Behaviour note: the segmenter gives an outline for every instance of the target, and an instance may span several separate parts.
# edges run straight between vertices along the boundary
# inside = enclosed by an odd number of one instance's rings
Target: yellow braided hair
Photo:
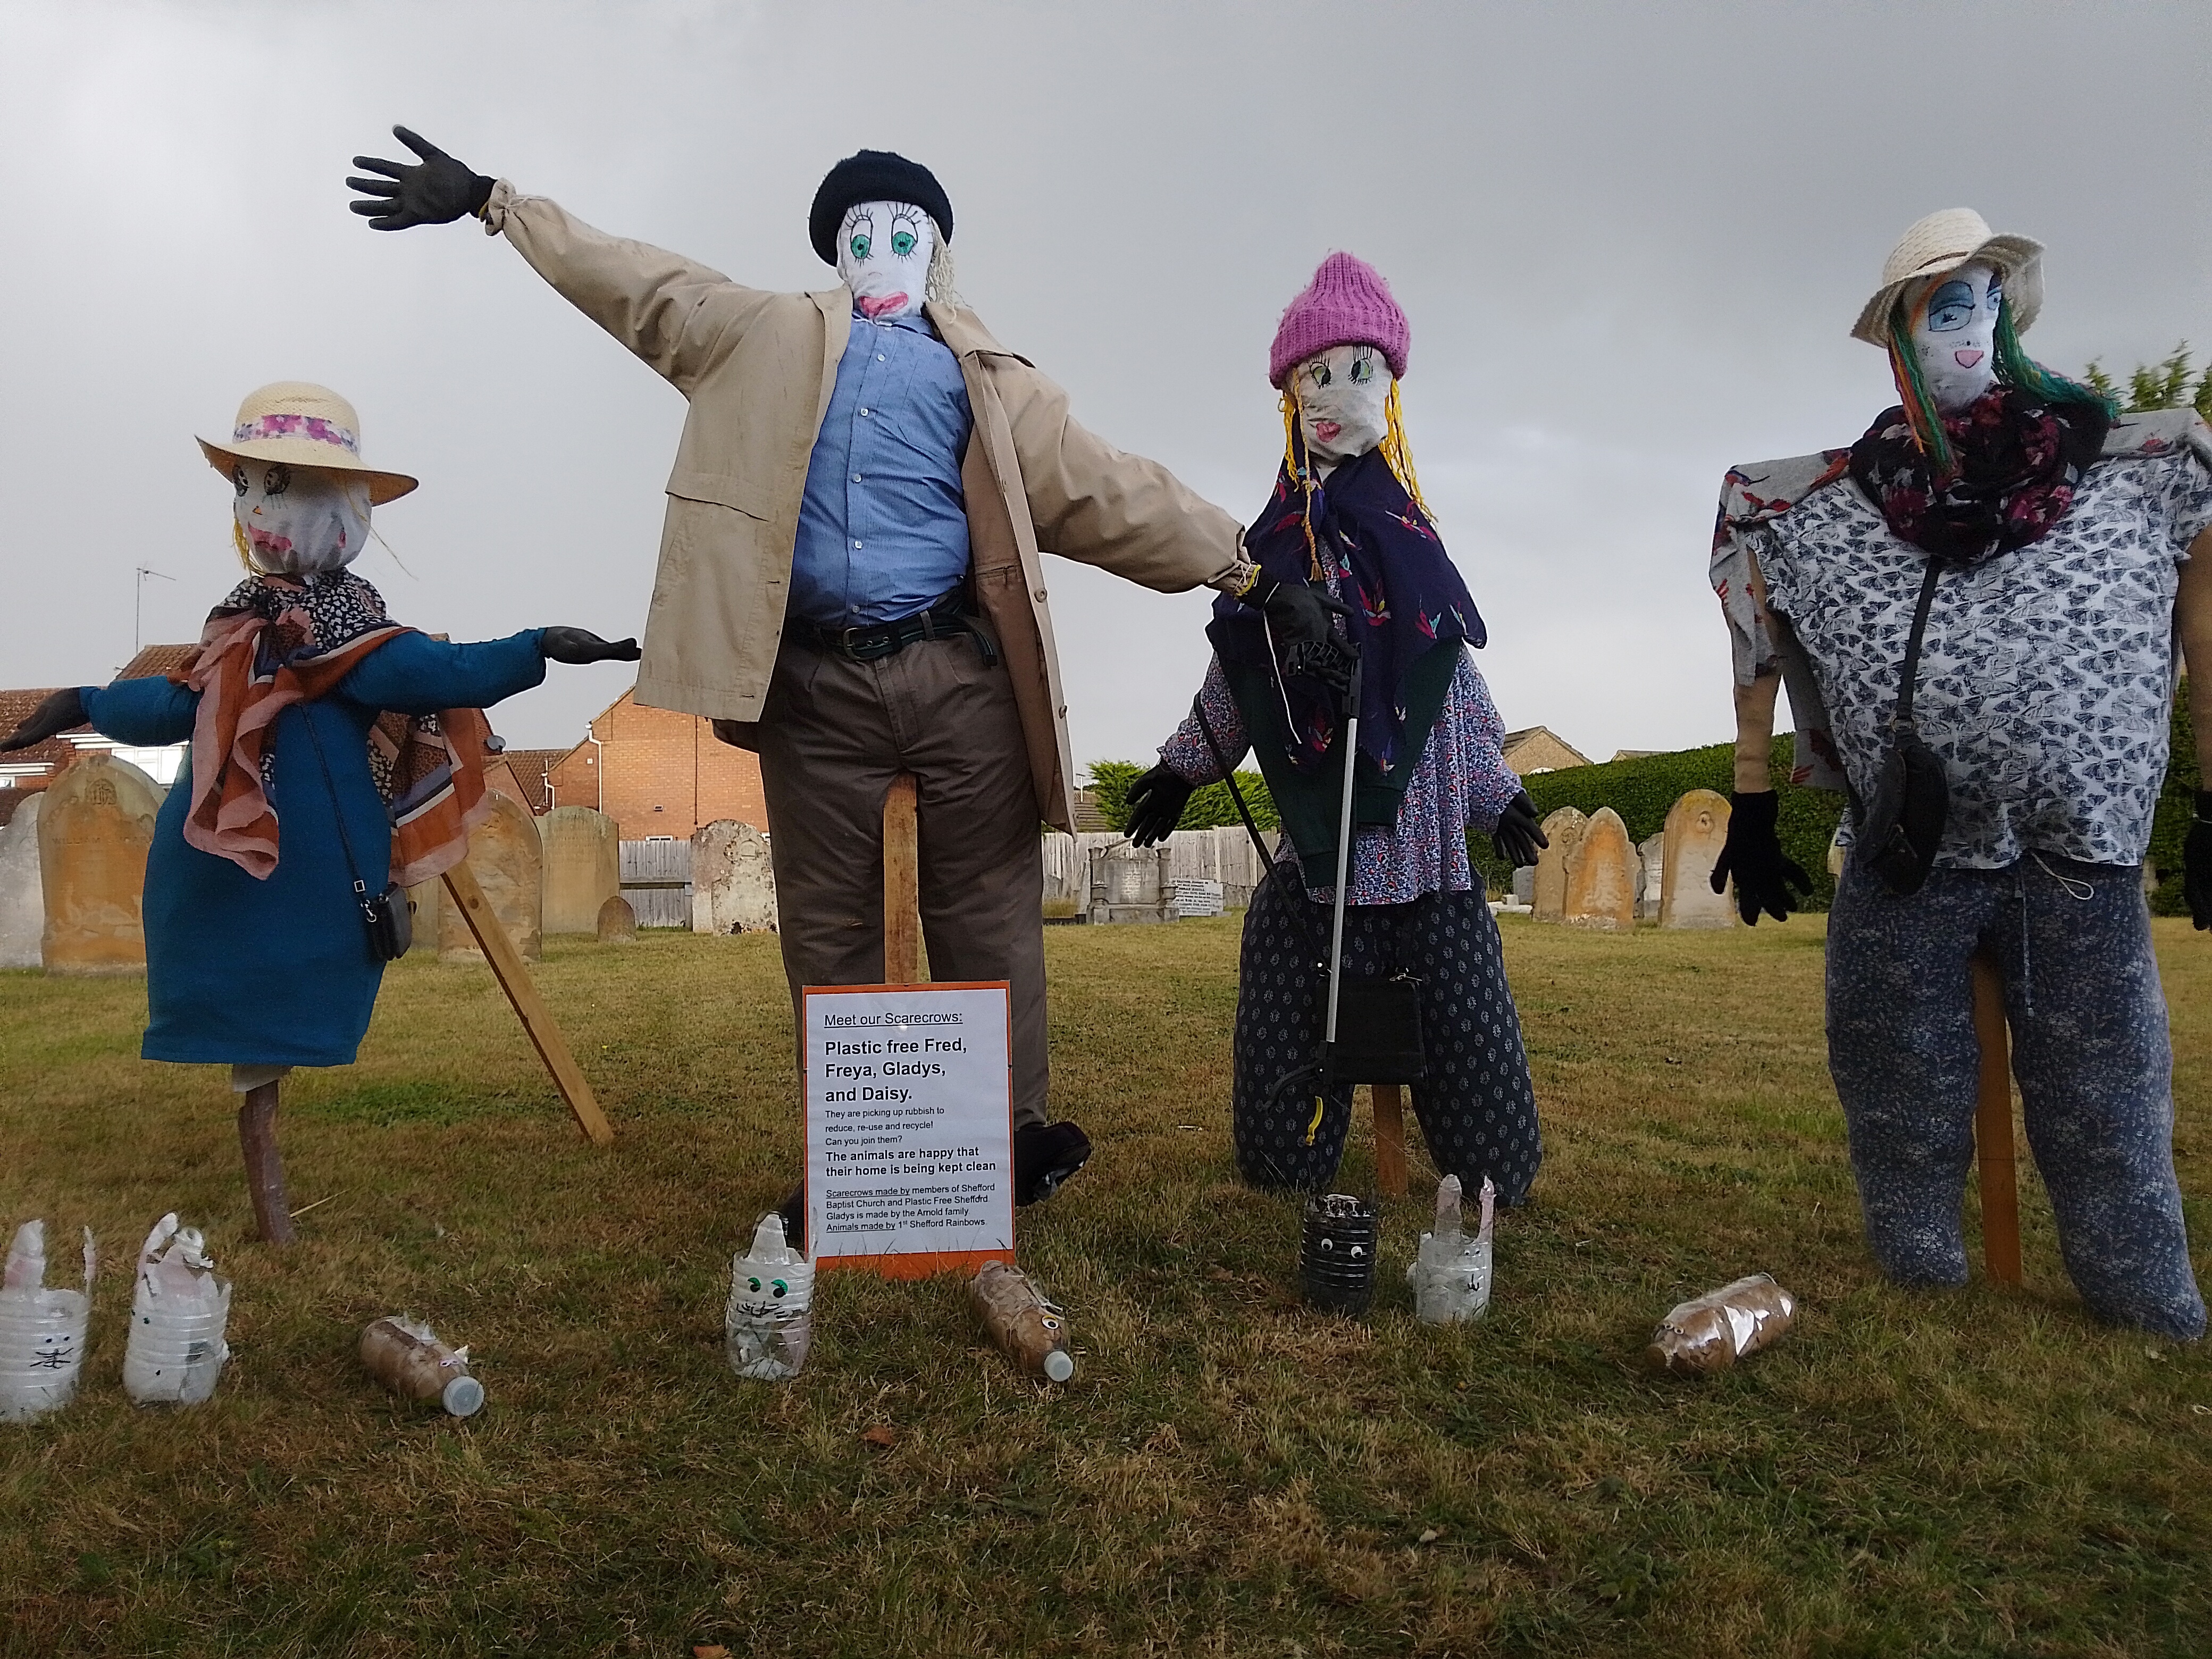
[[[234,544],[242,567],[250,574],[261,574],[252,560],[249,544],[243,526],[234,514],[232,527]]]
[[[1386,434],[1380,446],[1385,460],[1425,518],[1433,521],[1436,516],[1423,497],[1402,424],[1398,381],[1394,377],[1386,398]]]
[[[1324,577],[1310,521],[1311,490],[1310,475],[1301,457],[1297,440],[1298,405],[1295,388],[1295,374],[1286,380],[1279,399],[1285,432],[1285,467],[1303,492],[1303,526],[1309,550],[1310,580],[1318,581]]]

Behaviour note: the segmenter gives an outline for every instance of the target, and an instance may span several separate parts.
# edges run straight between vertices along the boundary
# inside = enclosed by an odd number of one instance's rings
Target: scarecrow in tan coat
[[[770,820],[782,948],[791,988],[877,982],[883,977],[881,805],[898,772],[918,778],[921,920],[933,972],[942,979],[1011,981],[1017,1202],[1044,1199],[1090,1156],[1090,1142],[1073,1122],[1048,1123],[1039,820],[1072,831],[1071,757],[1040,554],[1079,559],[1163,592],[1208,585],[1262,605],[1279,641],[1327,638],[1328,611],[1310,589],[1269,581],[1243,555],[1237,524],[1155,463],[1121,453],[1073,422],[1063,391],[994,339],[951,290],[951,203],[929,169],[889,152],[863,150],[833,167],[812,202],[810,238],[841,281],[811,294],[751,289],[681,256],[606,235],[395,129],[419,162],[357,158],[353,209],[383,230],[475,216],[515,246],[556,289],[684,392],[691,405],[677,457],[638,688],[641,702],[710,717],[723,739],[759,752]]]

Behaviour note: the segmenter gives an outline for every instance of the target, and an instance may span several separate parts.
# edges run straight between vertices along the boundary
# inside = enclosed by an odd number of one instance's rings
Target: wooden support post
[[[913,775],[902,773],[894,777],[885,797],[883,822],[884,982],[894,986],[921,983],[918,884],[917,783]]]
[[[273,1126],[279,1102],[279,1082],[272,1080],[245,1092],[239,1111],[238,1122],[251,1200],[261,1239],[273,1245],[289,1245],[297,1240]]]
[[[528,974],[526,963],[487,900],[472,871],[465,860],[447,870],[442,878],[447,896],[457,906],[582,1132],[596,1145],[611,1144],[614,1133],[598,1107],[590,1087]]]
[[[1376,1084],[1370,1086],[1374,1121],[1377,1186],[1382,1195],[1387,1198],[1404,1198],[1408,1191],[1408,1178],[1405,1150],[1401,1086],[1394,1084]]]
[[[2021,1281],[2021,1257],[2008,1036],[2001,978],[1995,962],[1978,954],[1972,962],[1974,1024],[1980,1050],[1975,1131],[1985,1267],[1992,1281],[2017,1286]]]

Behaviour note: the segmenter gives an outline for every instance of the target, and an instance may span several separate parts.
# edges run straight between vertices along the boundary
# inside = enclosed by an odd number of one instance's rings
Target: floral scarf
[[[1415,663],[1441,645],[1462,641],[1479,648],[1486,643],[1486,630],[1464,582],[1425,515],[1377,448],[1344,464],[1311,490],[1310,501],[1286,462],[1267,507],[1245,535],[1246,553],[1279,581],[1305,582],[1318,571],[1352,609],[1361,648],[1362,708],[1358,745],[1385,780],[1417,760],[1428,733],[1407,726],[1406,681]],[[1259,610],[1225,595],[1216,601],[1212,637],[1226,659],[1267,671],[1282,684],[1294,734],[1290,758],[1302,771],[1319,768],[1328,752],[1344,710],[1341,696],[1308,677],[1283,678],[1273,658]]]
[[[1885,411],[1850,450],[1850,473],[1897,535],[1938,559],[1967,565],[2033,542],[2047,532],[2070,508],[2081,471],[2100,455],[2109,418],[2094,404],[2068,403],[2044,405],[2013,387],[2000,386],[1942,422],[1959,469],[1948,485],[1937,486],[1900,405]]]
[[[188,843],[265,879],[278,862],[279,825],[268,794],[274,777],[276,721],[285,708],[327,695],[368,654],[411,629],[391,623],[381,594],[362,578],[343,572],[304,577],[258,574],[240,583],[209,616],[198,651],[168,677],[199,694],[192,739],[192,789],[183,835]],[[489,727],[480,710],[456,709],[428,717],[383,713],[369,731],[368,765],[396,825],[393,878],[410,885],[441,872],[465,855],[467,833],[488,814],[483,781]]]

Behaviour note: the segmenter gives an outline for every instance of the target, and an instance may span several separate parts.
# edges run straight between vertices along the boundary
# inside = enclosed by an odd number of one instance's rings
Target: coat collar
[[[1009,357],[1033,368],[1029,359],[1003,347],[971,309],[939,301],[927,301],[922,309],[941,339],[957,357],[965,358],[989,356]],[[854,301],[849,289],[842,283],[833,288],[810,292],[808,296],[833,325],[848,330]]]

